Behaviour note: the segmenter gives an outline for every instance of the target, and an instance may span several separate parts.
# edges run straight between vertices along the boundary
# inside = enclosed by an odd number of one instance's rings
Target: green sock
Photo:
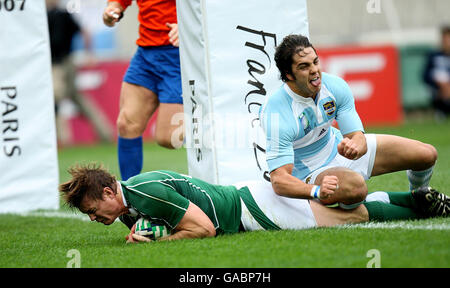
[[[414,197],[413,197],[411,192],[385,192],[387,193],[390,200],[390,203],[395,205],[414,209],[418,207],[417,206]]]
[[[401,220],[420,219],[421,217],[412,209],[408,207],[404,207],[392,204],[384,203],[382,202],[375,201],[371,202],[366,202],[362,204],[367,208],[369,215],[369,221],[380,221]]]

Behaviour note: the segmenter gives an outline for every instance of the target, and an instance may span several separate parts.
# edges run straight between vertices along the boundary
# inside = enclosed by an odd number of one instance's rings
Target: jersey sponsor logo
[[[331,116],[336,110],[336,106],[334,101],[329,101],[323,104],[323,106],[324,110],[328,116]]]

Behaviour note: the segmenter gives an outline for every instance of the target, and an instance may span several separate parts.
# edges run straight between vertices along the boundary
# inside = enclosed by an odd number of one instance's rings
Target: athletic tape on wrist
[[[319,199],[320,197],[320,186],[316,185],[315,184],[311,190],[311,193],[310,194],[312,198],[314,198]]]

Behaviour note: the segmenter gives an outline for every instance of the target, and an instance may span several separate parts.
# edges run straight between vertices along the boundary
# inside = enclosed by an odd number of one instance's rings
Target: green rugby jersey
[[[228,233],[235,233],[239,231],[240,220],[241,216],[241,205],[239,191],[233,186],[227,186],[213,185],[195,178],[170,171],[158,170],[141,174],[130,178],[126,181],[120,181],[123,193],[127,202],[127,206],[136,210],[141,216],[157,222],[165,224],[170,229],[175,228],[183,217],[188,207],[190,201],[198,206],[210,219],[214,225],[216,230],[216,235]],[[131,227],[137,219],[131,217],[127,215],[123,215],[119,219],[129,227]]]

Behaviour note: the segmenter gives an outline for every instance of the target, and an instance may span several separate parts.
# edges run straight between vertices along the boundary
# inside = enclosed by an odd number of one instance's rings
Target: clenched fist
[[[115,2],[109,2],[107,7],[105,9],[103,15],[103,21],[105,25],[109,27],[113,27],[119,20],[121,13],[122,15],[123,9],[119,3]]]
[[[322,202],[327,201],[325,202],[331,201],[332,197],[335,193],[336,191],[339,187],[339,180],[337,176],[332,175],[328,175],[323,177],[322,182],[320,185],[320,196],[319,198]]]
[[[356,160],[363,156],[367,151],[367,146],[364,134],[361,132],[356,132],[350,137],[346,137],[339,143],[337,147],[338,153],[348,159],[352,160]]]

